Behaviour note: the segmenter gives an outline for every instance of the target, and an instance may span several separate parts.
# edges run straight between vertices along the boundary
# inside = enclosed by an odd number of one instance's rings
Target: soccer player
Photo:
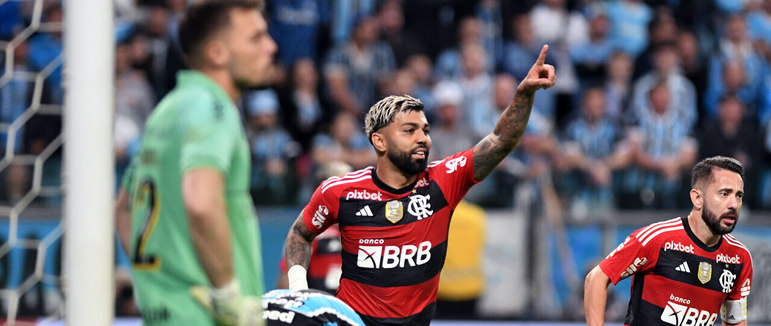
[[[711,326],[717,321],[719,311],[723,325],[746,325],[747,311],[747,300],[752,280],[752,261],[748,249],[730,234],[738,220],[744,194],[743,166],[733,158],[715,156],[701,161],[693,167],[690,196],[693,208],[688,216],[655,223],[635,231],[586,276],[584,304],[588,326],[603,325],[608,283],[616,284],[622,279],[633,275],[631,297],[625,325],[676,325]]]
[[[276,45],[268,33],[259,0],[206,0],[191,5],[179,25],[180,44],[193,70],[179,72],[176,88],[163,99],[147,121],[139,151],[123,181],[116,204],[116,224],[122,245],[132,261],[137,301],[145,324],[184,325],[252,325],[261,322],[259,297],[263,294],[262,265],[257,221],[249,195],[250,151],[238,111],[234,103],[240,96],[242,87],[266,84]],[[211,306],[209,311],[198,300]]]
[[[427,162],[431,146],[430,129],[421,101],[410,96],[388,96],[372,106],[365,118],[365,131],[378,156],[376,167],[370,167],[339,177],[330,178],[320,185],[289,231],[285,246],[290,290],[307,288],[306,274],[313,238],[332,224],[339,223],[342,240],[342,276],[336,296],[352,307],[368,325],[428,325],[434,312],[440,271],[444,262],[447,246],[447,237],[451,214],[470,187],[484,179],[518,143],[525,129],[532,107],[534,94],[538,89],[552,87],[556,81],[553,66],[544,63],[548,48],[545,44],[533,67],[519,85],[511,104],[503,113],[493,131],[472,148],[431,164]]]
[[[333,296],[322,291],[313,289],[294,291],[283,289],[277,289],[266,293],[262,298],[262,304],[265,309],[262,317],[265,321],[266,326],[296,325],[301,326],[361,326],[365,325],[356,312],[343,302]]]

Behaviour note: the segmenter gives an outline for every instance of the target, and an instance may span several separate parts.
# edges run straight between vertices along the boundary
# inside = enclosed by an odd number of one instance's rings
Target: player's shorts
[[[284,289],[270,291],[262,296],[263,310],[263,317],[266,321],[266,326],[293,325],[311,325],[328,326],[332,325],[345,326],[364,326],[364,323],[357,313],[342,301],[322,291],[314,290],[291,291]]]

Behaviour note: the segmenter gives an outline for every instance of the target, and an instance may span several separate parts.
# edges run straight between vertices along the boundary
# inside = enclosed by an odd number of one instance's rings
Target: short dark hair
[[[189,58],[194,55],[200,46],[205,43],[214,35],[230,25],[229,16],[232,9],[249,9],[262,10],[262,0],[202,0],[194,3],[188,7],[179,25],[179,40],[182,51]]]
[[[705,159],[699,162],[692,168],[691,175],[691,187],[696,188],[698,184],[706,180],[713,183],[714,179],[713,170],[716,168],[722,168],[739,174],[744,181],[744,167],[739,161],[733,158],[722,156],[714,156]]]

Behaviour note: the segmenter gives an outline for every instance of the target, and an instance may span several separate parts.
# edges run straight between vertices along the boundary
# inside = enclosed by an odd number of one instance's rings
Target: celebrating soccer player
[[[276,44],[267,32],[266,22],[260,12],[261,4],[258,0],[204,0],[189,7],[179,27],[180,44],[193,70],[179,72],[176,88],[163,99],[147,122],[139,151],[124,179],[116,204],[116,223],[122,245],[132,261],[136,298],[145,324],[192,325],[257,325],[262,323],[259,298],[263,293],[261,256],[256,218],[248,191],[251,163],[248,143],[235,102],[240,97],[241,87],[261,85],[267,82]]]
[[[535,91],[553,86],[556,81],[554,67],[543,63],[549,48],[545,44],[537,60],[519,86],[512,102],[499,119],[494,130],[474,147],[428,165],[429,151],[431,147],[430,129],[421,101],[409,96],[389,96],[372,106],[365,118],[366,133],[378,156],[377,165],[327,180],[318,187],[288,233],[285,249],[290,289],[307,289],[306,273],[314,237],[334,223],[339,223],[342,240],[342,276],[337,296],[355,310],[368,325],[428,325],[434,311],[439,277],[447,247],[447,236],[451,213],[470,187],[484,179],[518,143],[525,130],[531,110]]]
[[[625,324],[630,326],[639,325],[653,326],[658,325],[695,325],[712,326],[720,315],[723,325],[746,325],[748,296],[752,280],[752,260],[746,247],[729,234],[736,226],[742,204],[744,184],[743,166],[736,159],[717,156],[702,161],[693,166],[690,197],[694,207],[686,218],[676,218],[652,224],[634,232],[586,276],[584,304],[588,326],[603,325],[608,286],[611,281],[614,285],[626,277],[633,276],[631,298]]]

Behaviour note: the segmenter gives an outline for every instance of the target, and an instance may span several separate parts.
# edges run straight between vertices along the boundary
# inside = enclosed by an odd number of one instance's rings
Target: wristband
[[[287,274],[288,278],[289,288],[292,291],[304,290],[308,289],[307,276],[307,271],[303,266],[299,265],[294,265],[288,270]]]

